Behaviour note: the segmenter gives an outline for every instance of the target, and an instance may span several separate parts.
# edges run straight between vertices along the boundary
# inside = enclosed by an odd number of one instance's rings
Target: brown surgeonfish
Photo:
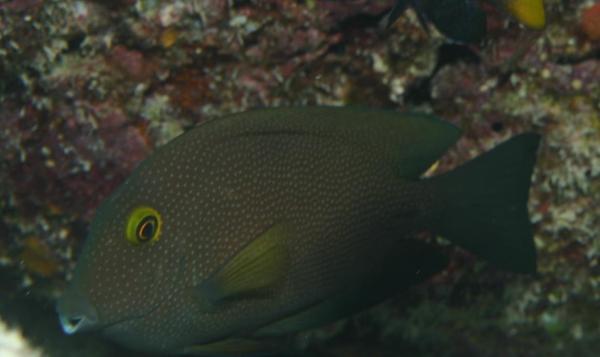
[[[254,110],[201,124],[157,150],[137,167],[130,177],[99,208],[68,289],[56,305],[65,333],[96,330],[133,349],[163,353],[193,353],[212,356],[245,356],[269,350],[262,341],[328,323],[373,305],[445,268],[446,259],[439,250],[416,237],[425,230],[444,237],[499,268],[524,273],[536,272],[536,256],[527,209],[528,191],[540,136],[530,133],[519,135],[452,171],[428,179],[421,176],[460,137],[460,129],[431,115],[351,108],[308,107]]]

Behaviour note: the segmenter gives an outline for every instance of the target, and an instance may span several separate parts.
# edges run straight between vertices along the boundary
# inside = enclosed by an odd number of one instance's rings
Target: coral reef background
[[[435,172],[446,171],[519,132],[531,130],[544,134],[531,192],[530,211],[534,221],[540,274],[533,277],[503,273],[454,247],[444,247],[452,257],[450,268],[429,282],[382,305],[334,325],[296,336],[295,345],[319,356],[465,356],[600,356],[600,31],[600,3],[582,0],[546,0],[548,26],[542,31],[526,30],[501,12],[488,7],[488,36],[482,47],[452,44],[434,31],[427,35],[411,10],[386,31],[378,26],[393,0],[261,0],[123,0],[96,1],[0,0],[0,315],[9,327],[18,327],[34,346],[49,356],[114,356],[128,353],[93,335],[64,337],[54,314],[53,303],[69,276],[96,206],[154,149],[198,122],[255,107],[291,105],[361,105],[403,110],[416,109],[434,113],[463,127],[466,135],[442,161]]]

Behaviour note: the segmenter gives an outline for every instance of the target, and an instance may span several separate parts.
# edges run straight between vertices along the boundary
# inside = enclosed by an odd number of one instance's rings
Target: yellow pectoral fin
[[[533,29],[541,29],[545,27],[545,13],[543,0],[506,0],[506,7],[509,12],[522,23],[526,26]]]
[[[273,287],[282,282],[287,273],[289,262],[288,250],[285,243],[288,233],[282,225],[275,225],[266,231],[245,247],[212,277],[199,286],[198,294],[212,304],[225,300],[256,294]]]

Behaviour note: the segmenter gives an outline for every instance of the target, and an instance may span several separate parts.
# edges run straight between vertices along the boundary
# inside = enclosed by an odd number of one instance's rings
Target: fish
[[[544,4],[544,0],[504,0],[503,3],[506,10],[522,24],[531,29],[538,30],[544,29],[546,25],[546,18]]]
[[[156,353],[186,353],[213,356],[247,356],[277,349],[278,336],[318,327],[367,308],[430,278],[447,267],[448,257],[423,237],[424,232],[442,236],[500,269],[527,274],[536,273],[536,254],[527,207],[530,183],[540,136],[534,133],[522,133],[452,171],[431,177],[422,176],[461,136],[461,129],[430,114],[350,107],[285,107],[252,110],[205,122],[153,151],[98,208],[71,279],[56,306],[61,325],[67,334],[94,330],[131,349]]]
[[[459,43],[474,44],[481,43],[486,34],[487,17],[479,1],[473,0],[398,0],[383,20],[384,27],[389,28],[402,14],[409,7],[413,7],[422,26],[425,30],[429,29],[428,23],[432,23],[438,31],[448,38]],[[495,6],[508,12],[522,24],[531,29],[540,30],[545,27],[545,12],[543,0],[496,0],[490,2]]]

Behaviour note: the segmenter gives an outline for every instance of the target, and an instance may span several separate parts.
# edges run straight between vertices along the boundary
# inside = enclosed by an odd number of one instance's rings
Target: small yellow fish
[[[543,0],[507,0],[505,5],[508,11],[521,23],[530,28],[539,30],[544,28],[546,23],[544,4]]]

